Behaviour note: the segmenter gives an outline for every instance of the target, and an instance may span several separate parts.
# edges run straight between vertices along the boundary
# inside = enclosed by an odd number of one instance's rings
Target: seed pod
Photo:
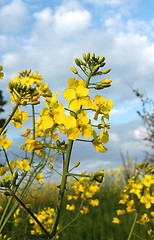
[[[96,90],[100,90],[104,88],[104,86],[102,85],[97,85],[94,87]]]
[[[100,64],[105,61],[105,57],[103,57],[105,56],[101,57],[98,61],[99,65]]]
[[[96,65],[93,69],[93,73],[97,72],[99,68],[99,65]]]
[[[72,66],[71,69],[74,74],[78,74],[78,72],[75,67]]]
[[[112,70],[110,68],[105,70],[104,69],[103,74],[106,74],[110,72]]]
[[[77,66],[80,66],[81,65],[79,59],[77,58],[75,58],[75,62]]]

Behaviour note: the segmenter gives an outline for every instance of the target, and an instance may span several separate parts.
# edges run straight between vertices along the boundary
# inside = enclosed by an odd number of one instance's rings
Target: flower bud
[[[0,66],[0,71],[4,70],[3,69],[3,66],[1,64]]]
[[[111,83],[113,81],[111,79],[107,78],[103,80],[102,79],[101,83],[106,84]]]
[[[85,62],[86,60],[86,56],[83,52],[83,58]]]
[[[92,59],[95,58],[95,53],[91,53],[93,54],[91,55]]]
[[[48,163],[48,166],[52,169],[53,169],[53,165],[50,163]]]
[[[77,163],[73,166],[75,167],[78,167],[80,165],[80,161],[76,162]]]
[[[80,66],[81,64],[78,58],[75,58],[75,62],[77,66]]]
[[[101,57],[98,61],[99,65],[100,64],[105,61],[105,57],[103,57],[105,56]]]
[[[104,171],[102,170],[97,172],[94,174],[94,180],[100,183],[102,183],[104,176]]]
[[[86,71],[86,68],[83,66],[81,67],[84,72]]]
[[[99,65],[96,65],[93,69],[93,73],[97,72],[99,68]]]
[[[78,72],[75,67],[72,66],[71,69],[74,74],[78,74]]]
[[[87,53],[86,58],[86,62],[88,62],[90,58],[90,53]]]
[[[103,74],[106,74],[110,72],[112,70],[110,68],[105,70],[104,69]]]

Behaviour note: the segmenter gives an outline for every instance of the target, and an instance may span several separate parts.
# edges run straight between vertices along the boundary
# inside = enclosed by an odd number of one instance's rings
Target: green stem
[[[13,110],[11,114],[4,125],[3,126],[0,130],[0,136],[2,133],[5,129],[9,123],[15,113],[17,109],[20,104],[20,98]]]
[[[79,174],[71,173],[67,173],[67,176],[72,176],[85,177],[91,177],[88,175]]]
[[[63,171],[63,175],[62,178],[59,192],[58,199],[56,207],[55,214],[52,227],[51,232],[51,237],[54,237],[55,236],[58,223],[58,222],[60,215],[62,205],[63,197],[65,189],[66,182],[67,178],[68,170],[71,154],[73,144],[73,140],[69,140],[67,149],[65,162]]]
[[[14,212],[16,209],[18,205],[16,202],[12,207],[11,205],[13,200],[13,198],[10,198],[4,210],[0,220],[0,233],[1,233],[6,224],[8,220]],[[22,190],[21,195],[20,193],[20,198],[22,198],[27,191],[29,186],[30,186],[31,182],[30,179],[32,178],[30,177],[26,185]],[[34,106],[32,105],[33,124],[33,139],[35,139],[35,119]],[[20,179],[17,186],[16,187],[14,191],[16,192],[18,189],[20,185],[26,176],[27,174],[27,172],[26,171]],[[20,102],[18,102],[12,113],[9,118],[10,120],[8,121],[10,121],[16,110],[19,105]],[[33,149],[31,154],[30,161],[30,165],[32,164],[34,155],[34,151]],[[35,173],[35,172],[36,171],[32,172]],[[7,126],[6,123],[5,125]],[[8,212],[8,214],[6,213]],[[29,183],[30,181],[30,184]],[[11,209],[10,207],[11,206]],[[7,217],[6,215],[7,214]]]
[[[130,240],[133,233],[134,228],[137,220],[138,214],[139,213],[136,213],[132,226],[128,237],[127,240]]]
[[[13,172],[10,166],[9,161],[7,155],[7,154],[4,148],[3,149],[5,156],[9,169],[11,173],[12,175],[13,173]]]

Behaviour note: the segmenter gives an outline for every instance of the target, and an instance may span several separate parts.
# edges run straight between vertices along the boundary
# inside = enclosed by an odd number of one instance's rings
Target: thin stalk
[[[134,228],[137,220],[138,214],[139,213],[136,213],[132,226],[128,237],[127,240],[130,240],[133,233]]]
[[[27,208],[25,204],[11,191],[11,193],[13,196],[22,207],[28,212],[40,227],[48,237],[50,237],[49,233],[47,231],[40,222],[37,218],[36,216],[35,218],[35,216],[29,208]]]
[[[4,125],[3,126],[0,130],[0,136],[2,133],[5,129],[9,123],[15,113],[17,109],[20,104],[20,98],[13,110],[11,114]]]
[[[91,177],[88,175],[79,174],[71,173],[67,173],[67,176],[72,176],[85,177]]]
[[[12,175],[13,173],[13,172],[10,166],[7,154],[4,148],[3,149],[5,156],[9,169],[11,173]]]
[[[4,210],[0,220],[0,233],[1,233],[6,224],[8,220],[14,212],[18,205],[17,203],[13,203],[15,204],[11,207],[10,211],[9,209],[12,203],[13,199],[14,198],[10,198]],[[33,124],[33,139],[35,139],[35,119],[34,106],[32,105]],[[15,194],[18,189],[24,178],[26,177],[27,173],[26,171],[20,179],[18,183],[18,184],[14,190],[15,192]],[[9,122],[14,114],[16,110],[20,103],[21,102],[18,102],[12,113],[9,118],[10,120],[6,122],[5,127],[6,127]],[[20,198],[22,198],[28,189],[27,190],[26,186],[22,189],[21,195],[20,193]],[[34,151],[33,149],[31,154],[30,161],[30,165],[32,164],[34,155]],[[29,188],[30,184],[29,186],[29,182],[28,180],[27,184],[26,184]],[[3,130],[5,129],[3,125]],[[30,178],[31,178],[30,176],[29,180]],[[8,212],[8,214],[6,213]],[[7,217],[6,215],[7,214]]]
[[[59,192],[58,199],[56,207],[55,214],[53,222],[51,231],[50,234],[51,232],[51,237],[54,237],[55,236],[58,223],[58,222],[60,215],[62,205],[63,197],[65,189],[66,182],[67,178],[67,176],[69,165],[71,154],[73,143],[74,141],[73,140],[69,140],[68,146],[67,149],[65,163],[63,171],[63,175],[62,178]]]

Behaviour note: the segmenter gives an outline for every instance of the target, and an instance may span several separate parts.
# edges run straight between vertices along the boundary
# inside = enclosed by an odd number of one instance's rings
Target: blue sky
[[[153,13],[154,5],[154,1],[150,0],[136,0],[132,1],[124,0],[66,0],[62,1],[56,0],[0,0],[0,64],[4,66],[5,79],[0,82],[0,87],[4,92],[3,94],[8,103],[6,107],[5,117],[10,112],[12,107],[9,103],[9,94],[6,89],[9,81],[13,79],[21,70],[32,68],[33,71],[37,70],[42,75],[49,85],[53,94],[57,89],[59,92],[59,100],[62,101],[62,93],[66,86],[66,82],[72,75],[70,68],[74,63],[74,57],[82,58],[82,53],[93,52],[97,55],[106,57],[106,68],[110,67],[112,70],[109,76],[112,80],[112,87],[101,92],[104,97],[109,96],[114,102],[114,107],[111,113],[110,121],[111,125],[110,134],[110,140],[108,144],[108,153],[102,154],[98,154],[88,146],[80,146],[83,157],[78,151],[76,145],[73,154],[73,161],[84,161],[80,169],[84,169],[85,163],[89,170],[98,170],[102,168],[116,167],[121,165],[120,150],[125,154],[129,152],[133,159],[140,160],[144,155],[144,150],[148,150],[140,139],[146,135],[141,121],[135,111],[141,108],[139,100],[135,96],[132,90],[137,88],[148,97],[153,97],[154,55],[154,18]],[[12,126],[11,129],[10,139],[16,133]]]

